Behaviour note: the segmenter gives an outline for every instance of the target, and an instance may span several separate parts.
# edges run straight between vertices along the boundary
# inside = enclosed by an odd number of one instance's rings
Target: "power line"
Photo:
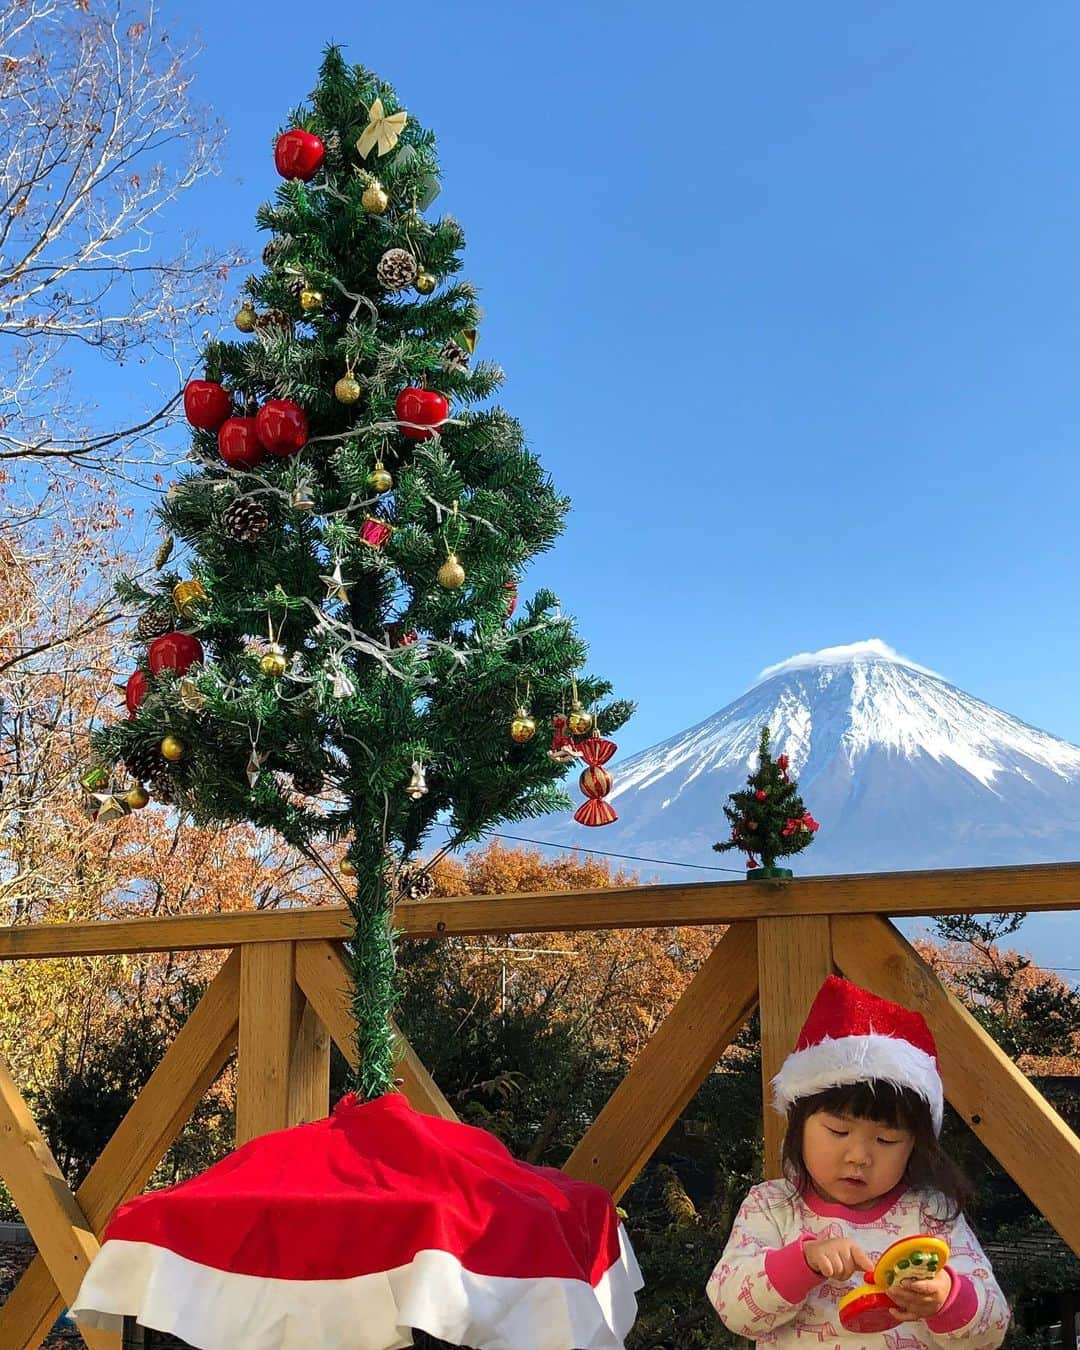
[[[659,859],[611,852],[592,848],[580,849],[573,845],[560,844],[496,832],[489,832],[485,837],[529,843],[534,845],[558,850],[562,852],[584,852],[596,856],[648,863],[665,866],[675,866],[697,870],[728,873],[742,876],[745,869],[741,869],[695,864],[667,859]],[[449,833],[454,833],[449,826],[437,822]]]

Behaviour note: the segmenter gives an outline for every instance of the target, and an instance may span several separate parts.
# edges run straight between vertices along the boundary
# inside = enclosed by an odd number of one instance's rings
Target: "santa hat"
[[[177,1336],[200,1350],[392,1350],[412,1344],[411,1327],[477,1350],[620,1350],[635,1317],[641,1277],[608,1191],[550,1168],[520,1163],[485,1130],[415,1112],[403,1096],[392,1093],[366,1103],[347,1096],[328,1119],[256,1138],[202,1174],[175,1187],[143,1195],[118,1208],[104,1232],[102,1246],[84,1279],[72,1311],[81,1325],[119,1330],[124,1315]]]
[[[921,1014],[881,998],[841,978],[830,975],[817,994],[794,1049],[772,1081],[776,1109],[785,1116],[796,1101],[834,1087],[876,1080],[911,1091],[927,1100],[936,1134],[940,1134],[944,1103],[935,1042],[929,1027]]]

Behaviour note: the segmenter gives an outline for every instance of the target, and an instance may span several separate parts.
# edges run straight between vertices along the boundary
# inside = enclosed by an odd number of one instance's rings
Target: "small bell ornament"
[[[592,714],[585,710],[579,702],[575,699],[567,719],[567,724],[572,735],[577,736],[584,736],[592,730],[594,721]]]
[[[389,194],[380,182],[376,179],[372,179],[365,188],[361,198],[361,205],[366,212],[373,215],[381,215],[388,209],[390,202]]]
[[[278,642],[270,642],[266,651],[260,659],[260,668],[263,673],[275,679],[281,678],[288,668],[288,658],[283,647]]]
[[[518,744],[523,744],[532,740],[536,733],[536,723],[534,719],[525,707],[521,706],[516,711],[511,723],[510,730],[511,739]]]
[[[453,590],[460,589],[465,583],[465,571],[456,555],[451,553],[446,560],[438,570],[437,577],[439,583],[443,588]]]
[[[316,501],[310,487],[307,483],[300,483],[294,490],[290,499],[290,504],[294,510],[306,513],[310,513],[315,509]]]
[[[160,753],[167,761],[176,762],[183,758],[186,748],[183,742],[172,734],[167,734],[160,743]]]
[[[362,388],[360,384],[352,370],[347,370],[345,374],[336,382],[334,390],[335,397],[341,404],[350,405],[354,404],[361,398]]]
[[[406,794],[412,801],[417,801],[428,793],[428,788],[423,765],[418,761],[414,761],[412,765],[412,772],[410,780],[406,788]]]
[[[374,493],[381,495],[393,488],[393,477],[381,461],[376,461],[375,465],[371,472],[367,475],[366,484]]]
[[[587,800],[580,805],[574,815],[575,821],[586,826],[595,827],[613,823],[617,818],[616,812],[604,799],[612,786],[611,775],[603,767],[617,750],[616,743],[594,735],[578,747],[587,767],[580,774],[579,785]]]

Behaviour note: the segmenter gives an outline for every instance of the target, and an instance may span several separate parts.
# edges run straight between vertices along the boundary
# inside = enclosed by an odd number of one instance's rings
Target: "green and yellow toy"
[[[861,1333],[875,1333],[894,1328],[897,1323],[891,1312],[898,1307],[888,1292],[903,1284],[933,1278],[948,1261],[949,1249],[945,1242],[930,1235],[922,1234],[893,1243],[880,1257],[872,1272],[865,1274],[863,1285],[856,1287],[841,1297],[838,1305],[841,1324],[845,1329]]]

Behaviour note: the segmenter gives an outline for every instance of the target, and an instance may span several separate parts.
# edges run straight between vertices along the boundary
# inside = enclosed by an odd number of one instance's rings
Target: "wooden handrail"
[[[437,899],[405,903],[395,912],[399,933],[407,938],[723,924],[788,916],[873,914],[900,918],[936,914],[1080,910],[1080,862],[1015,867],[828,876],[785,881],[705,883]],[[179,950],[222,949],[258,942],[340,939],[347,935],[349,916],[343,905],[197,916],[151,917],[61,925],[30,925],[0,928],[0,960]]]

